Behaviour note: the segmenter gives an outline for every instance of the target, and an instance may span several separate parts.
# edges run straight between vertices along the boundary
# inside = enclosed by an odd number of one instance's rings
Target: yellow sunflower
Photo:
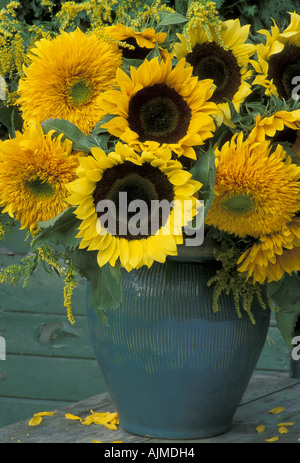
[[[246,43],[249,35],[250,25],[241,26],[239,19],[235,20],[227,20],[223,24],[218,37],[215,35],[211,41],[204,28],[198,28],[192,29],[189,33],[188,39],[182,34],[176,34],[181,41],[174,44],[173,51],[177,59],[186,58],[187,63],[191,65],[193,69],[193,74],[200,79],[212,79],[216,87],[211,100],[217,104],[218,108],[218,112],[215,117],[218,124],[224,123],[227,125],[232,126],[229,104],[226,99],[230,100],[238,112],[241,104],[251,92],[251,86],[247,81],[252,76],[252,71],[248,69],[249,59],[255,52],[255,46],[250,43]]]
[[[123,42],[125,45],[123,48],[121,43],[122,54],[124,58],[133,59],[144,59],[151,50],[155,47],[156,43],[159,45],[165,41],[167,34],[163,32],[156,33],[153,28],[147,28],[142,31],[137,31],[118,22],[116,25],[108,26],[104,28],[104,34],[119,42]],[[158,47],[163,58],[168,55],[168,51]],[[130,46],[126,48],[126,44]]]
[[[44,39],[37,41],[29,56],[32,61],[28,68],[24,68],[24,77],[20,79],[18,92],[20,96],[17,102],[20,106],[24,120],[29,123],[38,123],[49,118],[65,119],[76,125],[84,134],[88,134],[102,116],[98,103],[100,94],[112,86],[115,82],[116,70],[121,65],[122,59],[121,53],[116,44],[100,38],[95,34],[85,34],[78,29],[70,33],[64,32],[52,40]]]
[[[69,206],[64,200],[67,195],[66,184],[75,179],[78,165],[78,159],[81,153],[72,153],[72,142],[68,140],[62,141],[61,135],[56,138],[52,137],[53,133],[44,134],[40,125],[32,125],[25,128],[23,133],[17,132],[15,138],[0,142],[0,206],[4,207],[3,212],[20,221],[22,229],[27,228],[32,232],[36,231],[38,222],[53,218]]]
[[[206,223],[226,232],[241,237],[251,236],[255,238],[278,232],[288,223],[289,223],[300,208],[300,166],[291,162],[291,158],[287,155],[282,146],[278,145],[273,152],[269,142],[253,143],[249,141],[243,141],[243,133],[234,136],[231,141],[224,144],[220,151],[216,149],[216,163],[217,169],[213,200],[206,217]]]
[[[155,150],[167,146],[179,156],[184,155],[196,160],[196,155],[193,146],[203,144],[205,140],[212,136],[215,129],[214,119],[210,115],[217,111],[216,105],[212,102],[208,101],[212,94],[212,81],[208,79],[201,81],[191,75],[192,67],[185,67],[185,59],[180,60],[174,69],[170,58],[160,62],[157,57],[149,61],[145,60],[138,69],[131,67],[130,77],[119,68],[117,72],[117,81],[119,89],[106,91],[101,95],[100,105],[106,114],[112,114],[117,116],[101,126],[136,150]]]
[[[163,149],[158,156],[148,151],[138,154],[118,141],[114,152],[107,154],[99,148],[92,148],[92,156],[80,158],[80,166],[77,171],[78,178],[67,186],[71,195],[67,200],[70,205],[77,206],[75,214],[81,220],[80,231],[77,237],[81,239],[79,247],[98,251],[97,260],[100,267],[108,263],[114,266],[118,257],[122,266],[129,271],[133,268],[138,268],[143,265],[150,267],[154,261],[164,262],[167,255],[177,255],[177,245],[183,241],[182,229],[197,212],[198,202],[193,194],[201,187],[200,183],[191,179],[191,174],[183,169],[179,161],[171,160],[171,151],[167,148]],[[165,206],[162,211],[158,204]],[[136,215],[136,207],[141,209]]]
[[[250,131],[249,138],[254,142],[261,142],[265,140],[269,140],[273,143],[279,143],[279,144],[287,142],[290,144],[291,148],[295,155],[295,160],[300,163],[300,110],[288,111],[279,111],[268,117],[261,118],[261,116],[257,115],[254,128]]]
[[[287,225],[283,227],[281,231],[270,235],[262,235],[257,242],[250,248],[245,251],[238,261],[239,271],[247,273],[247,279],[252,278],[254,282],[264,283],[267,279],[268,282],[280,280],[284,273],[291,275],[293,271],[300,271],[300,217],[296,215]]]
[[[259,85],[265,88],[266,95],[272,95],[286,99],[291,98],[294,86],[293,82],[295,77],[300,76],[300,16],[295,13],[290,13],[290,24],[281,34],[275,22],[271,28],[271,32],[264,30],[257,31],[266,36],[266,43],[257,44],[257,60],[250,60],[257,74],[258,74],[254,80],[252,85]]]

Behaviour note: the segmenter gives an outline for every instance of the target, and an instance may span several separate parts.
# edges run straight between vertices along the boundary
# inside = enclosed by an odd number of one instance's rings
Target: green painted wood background
[[[85,280],[81,280],[74,293],[73,302],[74,326],[69,323],[63,305],[63,281],[55,274],[51,279],[48,274],[42,270],[37,272],[24,289],[21,284],[15,287],[0,284],[0,335],[6,339],[6,360],[0,360],[0,428],[27,418],[34,413],[60,407],[66,404],[107,391],[90,344],[85,314]],[[267,341],[257,366],[256,372],[266,373],[289,372],[291,355],[288,347],[284,343],[272,317]],[[10,237],[0,242],[0,267],[16,263],[29,250],[28,245],[24,243],[25,233],[16,229]]]

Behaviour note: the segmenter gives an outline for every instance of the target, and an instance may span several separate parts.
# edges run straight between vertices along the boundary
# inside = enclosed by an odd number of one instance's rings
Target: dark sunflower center
[[[281,52],[273,55],[270,57],[269,62],[268,78],[269,80],[273,79],[273,82],[277,89],[279,96],[288,99],[292,96],[292,92],[296,84],[293,81],[294,77],[300,76],[300,47],[290,44],[292,45],[287,44]]]
[[[234,55],[231,50],[226,50],[219,45],[213,42],[206,42],[202,44],[197,44],[191,52],[187,54],[186,61],[193,66],[193,74],[197,76],[199,80],[206,79],[213,79],[214,83],[217,87],[214,92],[211,100],[218,104],[225,101],[225,98],[231,100],[237,91],[241,83],[241,75],[240,68]]]
[[[151,50],[151,49],[144,47],[140,47],[137,43],[135,38],[133,37],[127,37],[129,38],[123,40],[121,41],[126,43],[127,44],[132,45],[136,48],[132,49],[131,49],[123,47],[121,48],[123,57],[127,59],[141,59],[141,60],[145,59]]]
[[[51,185],[46,181],[38,177],[34,178],[36,179],[25,181],[25,187],[35,196],[49,197],[53,194],[55,190],[52,185]]]
[[[272,140],[272,142],[281,144],[279,143],[287,142],[291,144],[294,144],[297,138],[297,136],[298,130],[287,127],[284,127],[284,129],[280,131],[277,131],[273,137],[266,136],[268,137],[265,138]]]
[[[128,117],[129,128],[139,135],[139,140],[143,142],[147,140],[161,143],[176,143],[187,134],[191,118],[191,110],[186,102],[180,94],[175,90],[164,83],[146,87],[136,93],[129,102]]]
[[[166,223],[167,217],[163,214],[161,210],[153,210],[153,204],[165,200],[171,204],[174,198],[174,193],[173,186],[165,175],[161,170],[146,163],[139,166],[134,164],[129,161],[125,162],[104,171],[103,177],[97,184],[93,194],[94,202],[97,212],[99,218],[103,227],[108,226],[104,222],[107,218],[107,210],[99,212],[99,203],[104,200],[109,200],[114,203],[116,210],[116,236],[123,237],[128,240],[144,238],[153,234]],[[139,219],[138,228],[144,231],[143,233],[135,234],[131,233],[127,227],[124,235],[124,217],[128,223],[139,212]],[[137,203],[143,208],[142,212],[135,207],[130,212],[130,204]],[[153,213],[157,213],[156,228],[153,228]],[[124,207],[128,208],[124,215]],[[104,221],[100,220],[104,217]]]
[[[71,85],[68,90],[68,96],[72,104],[76,106],[80,106],[85,104],[89,102],[92,97],[93,93],[93,87],[86,79],[82,78],[77,80],[72,84]]]

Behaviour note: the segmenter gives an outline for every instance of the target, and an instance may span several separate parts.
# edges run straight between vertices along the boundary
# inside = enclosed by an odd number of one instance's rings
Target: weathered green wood
[[[106,389],[96,361],[88,359],[66,358],[38,356],[18,356],[8,354],[6,361],[2,361],[0,365],[0,396],[5,397],[18,397],[34,399],[46,399],[74,401],[98,393],[104,392]]]
[[[79,315],[75,317],[75,322],[73,325],[67,320],[66,315],[58,315],[17,312],[0,312],[0,319],[1,335],[6,338],[6,346],[7,352],[11,354],[22,355],[26,354],[62,357],[95,358],[91,345],[88,330],[86,317]]]
[[[183,441],[175,440],[152,439],[133,435],[125,431],[119,426],[116,431],[109,430],[103,426],[96,425],[84,426],[78,421],[67,420],[64,413],[70,413],[85,418],[93,410],[94,412],[115,411],[108,394],[97,395],[74,404],[67,405],[56,411],[55,415],[44,418],[41,424],[35,427],[28,427],[28,420],[0,429],[0,443],[10,443],[19,441],[23,443],[92,443],[94,439],[107,443],[118,441],[125,443],[146,443],[155,444],[168,443],[172,444],[179,443],[245,443],[252,442],[265,443],[265,439],[273,436],[279,435],[279,442],[296,443],[300,435],[300,415],[299,410],[300,382],[291,381],[291,378],[279,376],[277,384],[275,376],[270,379],[269,390],[261,397],[254,396],[261,384],[264,391],[265,383],[269,381],[265,376],[255,375],[248,388],[248,401],[240,405],[234,417],[232,429],[228,432],[214,438]],[[279,434],[277,425],[283,421],[295,421],[295,425],[289,428],[288,434]],[[279,415],[269,414],[270,409],[283,405],[287,410]],[[258,434],[255,428],[260,424],[266,424],[266,432]],[[298,414],[290,415],[298,411]]]
[[[280,332],[277,327],[271,325],[268,332],[268,337],[266,341],[262,352],[255,370],[290,371],[291,351],[289,347],[285,343],[282,337]]]
[[[30,279],[26,287],[23,287],[21,282],[14,287],[7,284],[0,284],[0,311],[7,311],[47,313],[51,313],[65,315],[66,311],[63,304],[63,292],[64,284],[63,280],[55,272],[51,277],[41,266]],[[85,315],[85,305],[86,283],[85,279],[78,279],[78,286],[74,291],[72,303],[74,314]],[[19,262],[22,257],[0,255],[0,268],[15,264]]]
[[[26,419],[31,416],[38,411],[47,410],[55,408],[59,408],[65,405],[69,405],[69,401],[41,400],[28,399],[4,397],[0,397],[0,428],[8,425],[13,424]]]

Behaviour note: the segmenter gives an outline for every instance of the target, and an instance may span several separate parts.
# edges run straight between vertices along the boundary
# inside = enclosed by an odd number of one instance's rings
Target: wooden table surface
[[[114,407],[107,393],[98,395],[55,410],[46,410],[47,411],[57,411],[53,416],[45,416],[40,424],[36,426],[28,426],[30,417],[26,420],[0,429],[0,443],[91,443],[95,441],[107,443],[118,441],[127,445],[136,443],[155,444],[197,443],[267,443],[266,439],[278,436],[277,442],[284,443],[300,443],[300,379],[291,378],[287,374],[266,375],[256,374],[252,377],[247,390],[239,407],[234,417],[232,429],[226,433],[209,439],[187,440],[166,440],[143,437],[131,434],[125,431],[118,425],[116,430],[110,430],[102,425],[93,424],[86,426],[82,425],[80,421],[70,420],[65,417],[66,412],[84,418],[91,414],[91,409],[95,412],[115,412]],[[286,427],[284,434],[277,425],[283,422],[295,423]],[[276,415],[269,412],[276,407],[284,407],[285,410]],[[256,429],[258,425],[265,425],[265,430],[259,434]],[[45,410],[35,410],[40,413]]]

